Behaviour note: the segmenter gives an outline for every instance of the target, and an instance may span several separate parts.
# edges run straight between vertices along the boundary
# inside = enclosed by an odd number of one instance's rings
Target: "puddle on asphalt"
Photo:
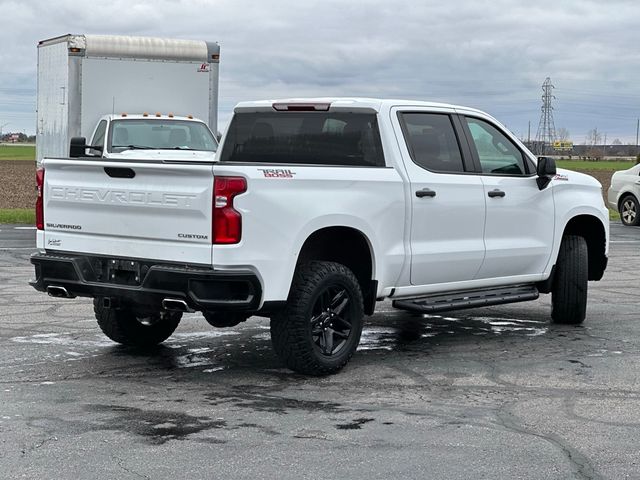
[[[72,346],[79,347],[109,347],[115,345],[112,341],[101,335],[96,335],[96,340],[80,340],[76,338],[69,332],[62,333],[57,333],[37,334],[29,336],[24,336],[12,337],[10,340],[17,343],[48,345]]]
[[[432,314],[424,314],[419,316],[410,316],[405,319],[396,319],[397,326],[384,327],[378,326],[363,329],[359,350],[392,350],[403,344],[417,340],[447,335],[499,335],[514,334],[529,337],[544,335],[548,330],[548,324],[541,322],[508,318],[499,318],[483,316],[462,318]]]
[[[144,355],[161,358],[168,366],[181,369],[201,368],[203,373],[213,373],[226,370],[229,357],[242,357],[243,361],[253,355],[255,362],[267,351],[271,351],[269,325],[256,325],[245,332],[231,329],[176,333],[169,339],[158,347],[159,352],[140,353],[126,347],[121,347],[100,334],[79,339],[71,332],[55,333],[45,333],[10,338],[15,343],[47,345],[63,348],[55,353],[54,358],[64,361],[75,361],[100,356],[105,349],[120,349],[105,354],[122,357]],[[446,315],[415,315],[399,312],[399,316],[383,314],[389,321],[389,325],[372,325],[363,329],[358,351],[391,351],[416,341],[446,336],[493,335],[516,335],[526,337],[535,337],[546,334],[549,328],[545,322],[484,316],[455,317]],[[601,356],[607,352],[594,352],[593,356]]]

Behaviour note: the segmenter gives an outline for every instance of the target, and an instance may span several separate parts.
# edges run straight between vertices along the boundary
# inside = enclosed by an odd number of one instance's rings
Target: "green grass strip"
[[[28,224],[35,225],[35,212],[33,208],[17,208],[15,209],[0,209],[0,224]]]
[[[614,220],[620,221],[620,215],[618,211],[613,210],[609,208],[609,219],[613,221]]]
[[[30,160],[35,161],[35,145],[0,145],[0,160]]]
[[[556,163],[557,167],[572,170],[614,170],[616,171],[629,169],[635,165],[635,161],[598,161],[576,160],[558,160]]]

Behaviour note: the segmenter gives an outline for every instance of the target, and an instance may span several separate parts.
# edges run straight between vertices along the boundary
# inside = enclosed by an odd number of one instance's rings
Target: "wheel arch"
[[[628,196],[633,196],[636,201],[638,204],[638,197],[633,191],[629,190],[620,191],[617,202],[618,212],[620,212],[621,205],[623,200]]]
[[[602,277],[607,264],[607,258],[606,253],[607,249],[606,240],[607,236],[605,227],[600,219],[592,215],[586,214],[582,214],[573,217],[569,220],[564,229],[562,236],[571,235],[575,235],[583,237],[587,243],[588,253],[588,280],[600,280]]]
[[[296,264],[296,268],[301,264],[316,260],[321,261],[333,261],[344,265],[352,271],[358,280],[362,291],[364,302],[364,312],[370,316],[374,311],[377,292],[377,282],[374,278],[375,272],[375,263],[374,250],[368,237],[361,231],[355,228],[346,226],[330,226],[318,229],[308,236],[301,247]]]

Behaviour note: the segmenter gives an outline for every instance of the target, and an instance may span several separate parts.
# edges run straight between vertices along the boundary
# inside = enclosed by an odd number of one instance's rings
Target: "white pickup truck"
[[[343,368],[358,347],[365,314],[373,314],[377,300],[391,299],[397,308],[427,313],[536,299],[540,293],[552,293],[551,321],[578,325],[586,318],[587,280],[600,280],[607,265],[609,222],[598,181],[576,172],[556,171],[553,159],[537,159],[495,119],[476,109],[417,101],[323,98],[239,103],[213,163],[207,160],[45,159],[38,173],[37,228],[38,252],[31,257],[37,274],[32,287],[56,297],[93,296],[96,318],[105,335],[119,343],[141,346],[162,342],[172,334],[185,311],[201,311],[209,323],[216,327],[233,326],[254,314],[270,317],[273,347],[289,369],[308,374],[328,374]]]
[[[150,113],[132,114],[123,113],[118,115],[105,115],[98,121],[88,145],[84,137],[72,137],[70,144],[70,157],[96,156],[105,159],[115,159],[126,160],[132,158],[138,160],[146,159],[155,160],[214,160],[218,145],[216,140],[206,123],[191,116],[180,117],[172,114]]]

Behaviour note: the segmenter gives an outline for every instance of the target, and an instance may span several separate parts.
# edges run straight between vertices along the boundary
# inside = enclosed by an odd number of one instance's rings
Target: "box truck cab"
[[[104,115],[98,122],[88,142],[84,137],[75,137],[71,139],[70,157],[94,156],[109,159],[151,159],[195,161],[213,161],[217,147],[217,141],[205,122],[192,116],[176,116],[171,113],[167,114],[156,113],[152,115],[147,113],[132,115],[124,113],[117,115]]]
[[[175,128],[195,125],[182,123],[193,119],[169,119],[168,114],[189,115],[204,122],[212,132],[217,133],[219,62],[220,47],[216,42],[145,37],[101,35],[66,35],[38,42],[37,124],[36,156],[39,165],[44,157],[54,158],[69,157],[70,140],[75,137],[85,137],[89,146],[103,125],[107,142],[112,131],[102,121],[108,124],[124,112],[132,122],[134,114],[149,114],[148,121],[157,121],[150,129],[155,133],[160,133],[152,127],[160,127],[164,123],[171,122]],[[154,116],[158,111],[163,115],[159,120]],[[116,121],[123,122],[125,118],[121,117]],[[119,154],[130,155],[123,150]]]

